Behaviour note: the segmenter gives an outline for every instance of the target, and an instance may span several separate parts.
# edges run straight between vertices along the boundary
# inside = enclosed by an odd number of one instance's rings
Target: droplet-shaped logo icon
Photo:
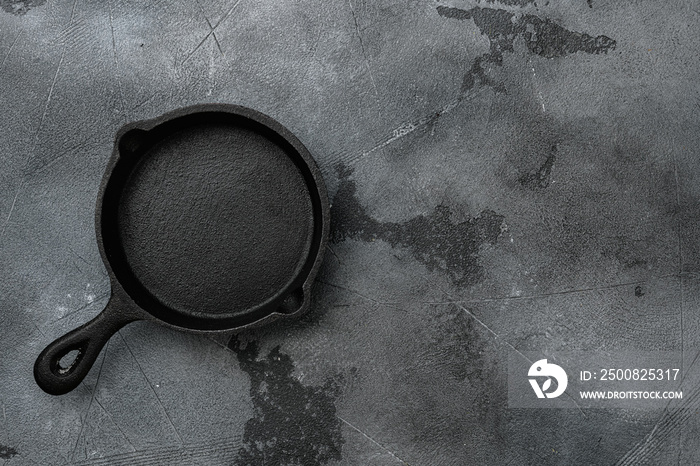
[[[542,359],[533,363],[528,372],[529,381],[534,391],[538,398],[555,398],[563,394],[566,389],[568,382],[568,378],[566,372],[558,365],[548,363],[546,359]],[[553,379],[556,383],[556,387],[553,391],[549,392],[552,387]],[[539,381],[542,381],[542,386]]]

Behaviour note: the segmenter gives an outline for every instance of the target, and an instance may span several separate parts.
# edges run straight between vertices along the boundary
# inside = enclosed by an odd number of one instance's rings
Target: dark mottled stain
[[[593,0],[587,0],[587,5],[588,3],[589,8],[593,8]]]
[[[584,33],[569,31],[551,20],[528,14],[519,15],[506,10],[486,8],[474,8],[467,10],[440,6],[436,8],[441,16],[463,20],[472,19],[481,32],[489,38],[492,51],[501,52],[513,52],[515,40],[520,36],[524,39],[530,52],[548,58],[562,57],[577,52],[593,54],[605,53],[616,48],[616,41],[604,35],[594,37]]]
[[[456,305],[432,307],[430,312],[425,314],[416,328],[409,328],[411,344],[404,339],[394,344],[396,355],[392,356],[400,370],[390,373],[392,406],[391,428],[407,431],[416,451],[438,451],[448,446],[460,455],[466,454],[479,442],[475,439],[487,433],[494,445],[503,445],[506,427],[507,388],[499,363],[497,342],[485,335],[486,331],[468,312]],[[458,464],[500,464],[495,462],[487,463],[473,457],[468,461],[463,458]],[[438,461],[424,461],[415,464],[442,464]]]
[[[455,305],[450,305],[439,312],[431,323],[432,338],[428,340],[434,352],[432,363],[442,372],[444,371],[457,382],[467,382],[480,394],[471,401],[471,407],[476,408],[476,414],[482,422],[497,430],[500,423],[500,413],[501,404],[505,398],[502,386],[495,382],[497,378],[494,373],[493,354],[494,348],[482,335],[484,329],[474,318],[462,309]]]
[[[628,251],[624,251],[620,250],[616,255],[616,257],[624,266],[628,268],[641,267],[647,267],[647,261],[643,259],[635,258],[627,258]]]
[[[547,157],[543,165],[536,172],[527,174],[520,177],[519,182],[525,187],[532,189],[543,189],[549,186],[552,168],[556,160],[557,146],[555,145],[551,147],[550,153]]]
[[[356,197],[356,187],[354,181],[349,179],[351,171],[344,167],[339,167],[341,180],[339,188],[333,200],[331,212],[331,242],[340,242],[347,238],[357,239],[368,242],[382,240],[394,247],[398,246],[408,248],[416,259],[422,263],[431,271],[437,269],[448,273],[456,285],[472,285],[482,277],[482,269],[478,262],[478,254],[480,246],[485,243],[495,244],[502,231],[504,217],[489,210],[484,210],[476,217],[460,223],[454,223],[450,220],[451,214],[449,207],[438,205],[431,214],[418,216],[403,223],[380,222],[369,216]]]
[[[46,0],[0,0],[0,7],[6,12],[16,15],[23,15],[27,13],[30,9],[40,6],[46,3]]]
[[[611,237],[607,237],[608,243],[602,250],[603,256],[616,259],[620,264],[626,268],[646,268],[648,264],[647,260],[640,257],[640,251],[636,243],[641,242],[625,235],[618,235]],[[646,237],[645,241],[650,239]]]
[[[645,293],[641,285],[637,285],[635,288],[635,296],[637,297],[641,297],[645,295]]]
[[[476,328],[474,319],[455,305],[451,305],[437,314],[432,325],[434,332],[430,341],[431,347],[435,349],[438,353],[434,363],[438,367],[443,368],[456,380],[461,381],[468,380],[474,384],[480,381],[484,381],[484,363],[483,358],[486,347]]]
[[[500,9],[478,7],[467,10],[442,6],[437,6],[438,14],[444,17],[461,20],[471,19],[483,34],[489,38],[490,51],[474,59],[470,71],[465,75],[462,87],[463,94],[478,84],[492,87],[498,92],[505,92],[503,84],[494,82],[487,74],[485,64],[501,65],[504,52],[514,53],[515,40],[522,37],[530,53],[547,58],[556,58],[579,52],[594,54],[606,53],[616,48],[616,41],[604,35],[594,37],[587,34],[567,30],[549,19],[543,19],[535,15],[518,13]]]
[[[0,445],[0,458],[5,459],[9,459],[17,455],[18,454],[17,450],[13,448],[8,446]]]
[[[307,466],[322,465],[331,460],[340,460],[343,441],[341,433],[341,422],[336,415],[335,401],[340,393],[339,382],[329,378],[322,387],[306,387],[293,377],[294,364],[289,356],[280,352],[279,347],[274,348],[265,358],[258,360],[259,351],[256,342],[244,342],[234,335],[228,345],[236,354],[241,367],[251,378],[250,392],[254,406],[254,417],[246,423],[242,447],[238,452],[236,464],[241,466],[274,465],[300,465]]]

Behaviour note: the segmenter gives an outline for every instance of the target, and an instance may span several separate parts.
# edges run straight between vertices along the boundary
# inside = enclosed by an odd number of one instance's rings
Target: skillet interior
[[[264,125],[240,115],[223,112],[206,112],[179,117],[148,131],[133,130],[121,139],[119,156],[105,189],[100,213],[103,246],[113,273],[125,290],[139,306],[159,319],[176,326],[200,330],[232,328],[252,322],[271,312],[289,307],[290,293],[293,304],[316,257],[321,231],[321,209],[312,174],[300,154],[281,136]]]

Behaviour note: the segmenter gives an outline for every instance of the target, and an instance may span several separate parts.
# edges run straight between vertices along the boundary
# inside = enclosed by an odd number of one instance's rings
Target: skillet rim
[[[108,274],[112,289],[112,295],[118,294],[130,309],[124,310],[124,314],[133,313],[138,320],[149,320],[178,330],[199,333],[214,333],[236,331],[265,325],[281,318],[294,318],[308,311],[310,303],[310,289],[322,263],[328,240],[330,224],[330,207],[325,184],[317,163],[303,143],[289,130],[271,117],[251,108],[233,104],[207,103],[179,108],[155,118],[131,122],[121,127],[116,135],[112,154],[106,166],[97,197],[95,213],[95,229],[99,252]],[[294,291],[288,286],[266,301],[248,310],[243,317],[224,314],[220,317],[211,315],[201,316],[186,314],[159,303],[178,318],[171,320],[154,312],[137,297],[132,296],[121,282],[108,253],[103,232],[103,216],[109,215],[104,206],[105,196],[111,188],[110,181],[120,159],[125,156],[120,145],[125,135],[135,130],[148,132],[175,120],[200,113],[221,113],[249,119],[270,131],[288,145],[309,171],[310,179],[302,172],[309,193],[314,219],[314,229],[306,260],[300,271],[290,282],[298,285]],[[293,293],[293,308],[280,310],[281,302]]]

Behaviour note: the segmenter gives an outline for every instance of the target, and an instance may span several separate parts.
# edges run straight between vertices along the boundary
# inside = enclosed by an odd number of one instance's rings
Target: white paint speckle
[[[401,126],[393,130],[393,138],[397,139],[406,135],[410,133],[416,129],[415,125],[411,123],[406,123]]]
[[[86,289],[84,294],[84,298],[86,302],[90,304],[94,302],[96,295],[90,291],[91,284],[89,282],[86,286]]]

